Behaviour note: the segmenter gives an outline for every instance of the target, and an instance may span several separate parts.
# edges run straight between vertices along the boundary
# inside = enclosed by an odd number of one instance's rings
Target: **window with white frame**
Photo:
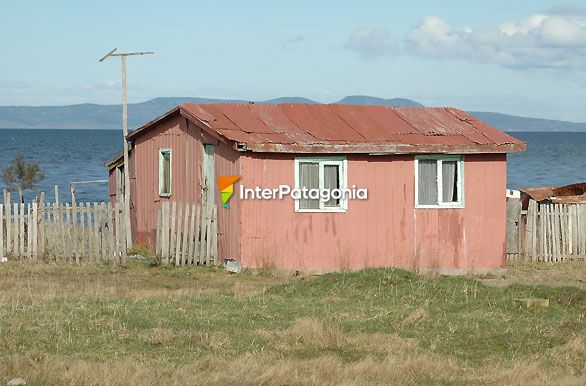
[[[347,160],[343,157],[324,157],[322,158],[297,158],[295,161],[295,188],[300,189],[306,188],[323,190],[342,189],[347,189]],[[324,201],[319,198],[302,198],[295,201],[295,208],[297,212],[345,212],[347,209],[347,197],[334,198]]]
[[[416,182],[415,191],[416,207],[421,208],[464,207],[463,192],[463,156],[418,156],[415,161],[415,168]]]
[[[172,191],[172,149],[160,149],[159,154],[159,196],[170,196]]]

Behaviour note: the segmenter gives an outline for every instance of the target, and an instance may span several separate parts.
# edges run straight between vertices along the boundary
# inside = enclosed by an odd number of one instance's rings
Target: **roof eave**
[[[161,121],[170,116],[180,111],[181,106],[177,106],[163,114],[134,130],[129,134],[127,136],[127,140],[130,141],[135,140],[139,136],[153,127]]]
[[[240,150],[255,152],[296,153],[356,153],[377,155],[398,154],[473,154],[500,153],[513,153],[526,151],[526,143],[509,143],[496,145],[492,144],[461,145],[447,144],[399,144],[379,143],[375,144],[369,143],[359,144],[328,144],[324,143],[306,144],[287,144],[265,143],[237,143],[236,147]]]

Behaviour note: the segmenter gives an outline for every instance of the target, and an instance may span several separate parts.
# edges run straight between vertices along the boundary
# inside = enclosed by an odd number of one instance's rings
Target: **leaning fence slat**
[[[545,216],[545,210],[543,205],[539,205],[540,218],[541,236],[541,258],[543,261],[547,261],[546,245],[546,232],[545,223],[546,225]]]
[[[217,214],[215,205],[212,209],[211,224],[211,230],[212,230],[210,238],[210,247],[208,255],[208,258],[212,264],[218,264],[217,235]]]
[[[176,243],[176,223],[177,213],[176,202],[172,202],[171,208],[170,225],[170,241],[169,246],[170,244],[169,258],[171,259],[174,257],[175,253]]]
[[[206,250],[205,254],[206,258],[206,265],[211,263],[212,258],[211,253],[211,249],[213,230],[213,211],[211,211],[206,225],[207,229],[206,236]]]
[[[26,254],[29,261],[32,257],[32,231],[33,227],[32,220],[32,211],[30,202],[27,206],[26,221],[27,221],[26,242]]]
[[[38,216],[38,205],[35,201],[32,205],[32,219],[31,223],[32,227],[32,255],[34,260],[38,260],[38,233],[39,229]]]
[[[6,230],[6,253],[8,254],[12,252],[12,228],[11,224],[12,222],[11,205],[9,201],[8,204],[5,204],[5,208]],[[7,193],[8,197],[9,193]]]
[[[58,204],[59,212],[60,234],[60,238],[62,254],[62,258],[66,261],[68,260],[68,254],[66,240],[66,207],[63,203]]]
[[[21,202],[20,206],[19,217],[19,248],[20,256],[23,257],[25,256],[25,220],[26,222],[25,215],[25,204]]]
[[[79,216],[80,238],[80,242],[79,244],[80,250],[79,252],[81,256],[81,258],[85,258],[86,256],[86,241],[85,218],[85,208],[83,204],[83,202],[82,202],[80,203],[79,204],[79,210],[78,208]]]
[[[162,210],[160,206],[157,209],[157,221],[156,230],[155,251],[155,255],[161,257],[162,257],[161,248],[161,244],[162,240],[161,239],[162,231],[161,226],[162,228]]]
[[[528,206],[526,217],[526,223],[524,239],[524,253],[522,257],[523,259],[531,258],[532,253],[531,246],[533,236],[534,232],[533,225],[534,210],[535,210],[534,206],[534,202],[530,202]]]
[[[65,213],[65,224],[64,228],[65,252],[66,260],[72,259],[72,248],[71,225],[71,215],[70,210],[71,208],[69,203],[65,203],[64,207]]]
[[[194,264],[201,264],[201,240],[204,238],[201,236],[202,230],[202,225],[203,209],[200,204],[197,207],[196,228],[194,234],[194,250],[193,254],[194,258]]]
[[[209,222],[208,211],[202,207],[202,212],[206,212],[205,215],[202,213],[201,235],[200,244],[200,260],[203,264],[207,262],[207,244],[208,224]]]
[[[531,260],[536,261],[537,261],[537,208],[537,204],[535,201],[533,204],[533,214],[531,218],[531,228],[532,232],[531,237]]]
[[[184,206],[183,228],[182,237],[182,246],[180,264],[183,265],[186,265],[188,246],[189,232],[188,228],[189,224],[190,211],[190,207],[189,203],[185,203]]]
[[[169,202],[167,201],[162,203],[162,238],[161,242],[162,254],[162,259],[167,263],[169,263]]]
[[[12,225],[13,229],[13,254],[16,256],[20,255],[19,254],[19,231],[20,227],[19,226],[18,205],[19,204],[15,203],[13,205],[13,221]]]
[[[120,201],[119,201],[115,203],[114,217],[115,229],[114,235],[115,239],[115,243],[116,252],[120,250],[122,236],[121,233],[121,228],[123,228],[119,225],[121,224],[120,209],[121,208]],[[117,253],[116,254],[116,260],[120,259],[120,257],[118,253]]]
[[[101,253],[101,259],[106,261],[107,257],[107,252],[106,233],[105,229],[106,217],[106,205],[103,201],[102,203],[100,203],[100,231]]]
[[[564,260],[567,253],[567,230],[566,223],[567,225],[566,209],[566,205],[558,205],[560,226],[560,234],[561,238],[560,251],[560,256],[561,260]]]
[[[0,261],[4,261],[4,210],[4,204],[0,203]]]
[[[113,206],[108,202],[107,222],[108,220],[108,231],[109,247],[110,251],[109,255],[111,260],[116,262],[116,258],[117,252],[115,236],[115,226],[118,224],[114,224],[115,213],[113,212],[116,210],[115,205]]]
[[[580,245],[580,255],[582,258],[586,258],[586,204],[578,204],[578,219],[579,217],[578,224],[578,245]]]
[[[174,241],[175,247],[175,265],[178,266],[180,265],[181,247],[182,221],[183,215],[182,217],[183,212],[182,210],[183,206],[181,202],[178,205],[177,212],[178,216],[177,217],[176,236]]]
[[[553,222],[552,209],[551,205],[545,205],[545,208],[547,216],[547,244],[548,260],[546,261],[553,261],[554,257],[553,236]]]
[[[95,259],[99,259],[100,253],[100,241],[99,228],[100,224],[98,203],[94,202],[92,207],[93,217],[93,254]]]
[[[188,264],[193,264],[194,260],[193,252],[194,250],[194,244],[195,242],[194,237],[196,237],[194,232],[194,228],[196,223],[196,218],[199,213],[199,207],[194,203],[192,206],[191,212],[189,232],[188,239],[188,252],[187,254]]]

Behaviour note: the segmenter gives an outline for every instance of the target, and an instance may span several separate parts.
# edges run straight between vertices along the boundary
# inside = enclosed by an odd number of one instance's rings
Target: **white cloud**
[[[389,31],[385,29],[381,29],[368,27],[359,29],[352,33],[344,47],[346,49],[355,51],[361,53],[364,57],[373,58],[396,53],[399,51],[398,44],[392,41],[391,40]]]
[[[486,63],[493,63],[508,67],[574,68],[586,65],[586,15],[573,16],[557,13],[544,13],[513,21],[508,21],[491,28],[481,28],[469,27],[458,29],[452,27],[441,18],[430,16],[426,17],[406,35],[404,48],[408,52],[419,56],[440,59],[463,59]]]

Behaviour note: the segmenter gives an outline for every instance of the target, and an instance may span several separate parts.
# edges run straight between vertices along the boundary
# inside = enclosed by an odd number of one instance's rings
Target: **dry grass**
[[[487,287],[473,279],[420,276],[397,270],[373,270],[356,273],[332,274],[317,278],[298,278],[231,275],[214,268],[181,269],[134,267],[127,269],[96,265],[83,266],[11,263],[0,265],[0,385],[17,376],[26,379],[29,385],[221,385],[324,384],[328,385],[397,384],[449,384],[586,385],[586,292],[575,288],[516,286],[501,288]],[[539,311],[515,307],[512,298],[533,295],[551,297],[551,309]],[[520,281],[524,275],[534,280],[530,267],[516,266],[512,272]],[[579,267],[559,267],[554,276],[564,283],[568,280],[561,272],[574,273]]]
[[[568,285],[586,289],[586,261],[580,260],[576,261],[554,262],[509,262],[507,267],[508,271],[506,276],[503,278],[487,280],[487,283],[497,285],[504,286],[515,283],[532,284],[540,284],[558,286]]]

